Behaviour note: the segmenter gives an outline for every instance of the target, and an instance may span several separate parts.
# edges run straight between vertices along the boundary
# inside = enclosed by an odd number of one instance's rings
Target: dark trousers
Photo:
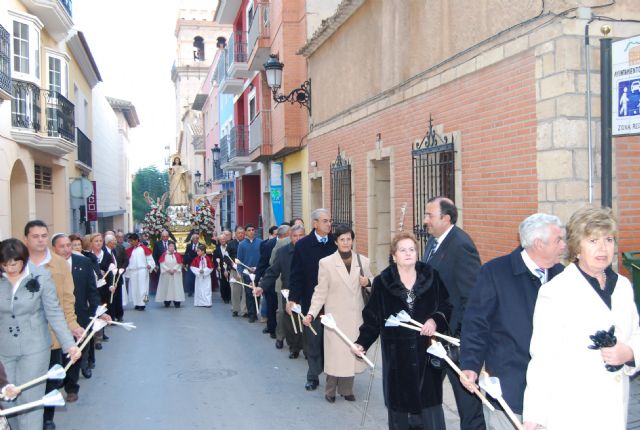
[[[221,275],[221,277],[219,280],[220,291],[221,299],[225,302],[229,302],[231,299],[231,290],[229,282],[224,275]]]
[[[458,412],[460,419],[460,430],[486,430],[483,412],[482,404],[478,397],[467,390],[463,387],[457,374],[451,367],[447,366],[443,375],[446,374],[451,384],[456,402]]]
[[[63,385],[67,394],[72,393],[78,393],[80,386],[78,382],[81,367],[82,359],[74,363],[69,369],[66,374]],[[70,360],[66,356],[62,356],[63,365],[66,366]],[[83,352],[83,357],[87,353]]]
[[[123,281],[121,280],[117,289],[115,290],[112,303],[109,303],[110,299],[110,293],[109,295],[108,308],[107,313],[110,315],[112,319],[118,320],[122,320],[124,312],[122,304],[123,285]]]
[[[303,346],[307,359],[308,368],[307,377],[307,381],[314,381],[319,382],[319,376],[323,371],[323,326],[320,321],[320,318],[315,318],[311,324],[317,333],[315,336],[308,327],[304,326],[303,335]]]
[[[446,427],[442,405],[439,405],[423,409],[421,414],[411,414],[404,412],[399,412],[389,409],[388,412],[389,430],[446,430]]]
[[[277,302],[278,298],[276,291],[272,292],[265,293],[265,296],[267,308],[267,322],[266,326],[269,333],[276,334],[277,319],[276,319],[278,304]]]
[[[150,272],[149,277],[149,294],[155,294],[157,291],[159,281],[160,271],[157,263],[156,265],[157,269]]]
[[[49,368],[56,364],[62,365],[62,351],[59,347],[58,349],[52,349],[51,352],[50,359]],[[46,385],[45,393],[49,393],[55,389],[60,389],[64,381],[56,380],[47,380]],[[55,407],[44,407],[44,421],[53,421],[55,409]]]
[[[195,283],[196,277],[194,273],[189,269],[188,271],[184,272],[185,274],[183,279],[184,289],[185,293],[193,295],[195,288]]]
[[[283,296],[281,301],[282,311],[282,315],[281,322],[284,329],[285,337],[286,341],[289,346],[290,352],[298,352],[303,349],[303,337],[301,332],[299,331],[299,327],[294,331],[293,323],[290,315],[286,313],[286,300]],[[297,318],[295,314],[293,318]],[[297,328],[297,322],[295,319],[296,323]]]
[[[248,287],[244,287],[244,289],[246,300],[247,311],[249,318],[253,318],[257,319],[258,315],[259,309],[256,309],[256,301],[253,294],[253,289]],[[251,284],[250,278],[244,273],[242,277],[244,283]],[[259,306],[259,300],[258,303]]]

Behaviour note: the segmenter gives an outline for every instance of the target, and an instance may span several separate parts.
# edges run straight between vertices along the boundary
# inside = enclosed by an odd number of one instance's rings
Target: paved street
[[[369,378],[368,373],[356,378],[355,394],[359,401],[351,403],[339,399],[332,406],[323,399],[323,383],[317,391],[309,393],[304,390],[306,363],[304,359],[288,360],[288,350],[275,350],[273,340],[261,333],[263,323],[249,324],[245,318],[231,318],[229,306],[222,303],[216,293],[212,309],[192,307],[190,302],[182,309],[165,309],[152,302],[146,312],[126,311],[125,320],[134,322],[139,329],[129,332],[114,327],[107,330],[111,339],[97,355],[97,365],[92,380],[81,379],[80,401],[57,410],[55,421],[59,430],[114,430],[179,429],[326,428],[335,430],[359,427]],[[380,370],[375,376],[367,422],[363,429],[387,429],[386,410],[382,402]],[[640,430],[640,382],[637,377],[632,383],[629,429]],[[445,412],[448,429],[458,429],[458,422],[450,387],[445,385]]]

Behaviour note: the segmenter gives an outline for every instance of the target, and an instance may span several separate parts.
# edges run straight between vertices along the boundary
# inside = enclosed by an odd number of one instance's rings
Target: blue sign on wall
[[[271,164],[271,176],[270,180],[271,188],[271,202],[275,220],[275,225],[281,225],[284,221],[284,202],[283,171],[283,163],[279,162],[275,162]]]

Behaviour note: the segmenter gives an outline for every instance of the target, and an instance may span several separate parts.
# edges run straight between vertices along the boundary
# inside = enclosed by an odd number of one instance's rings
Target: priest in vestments
[[[126,250],[129,258],[129,264],[124,275],[129,279],[128,286],[129,301],[133,302],[135,309],[143,311],[146,305],[145,297],[148,301],[149,283],[149,272],[156,266],[152,256],[152,252],[147,246],[140,244],[139,237],[136,233],[129,234],[129,242],[131,246]]]
[[[211,274],[213,270],[213,264],[211,258],[206,255],[206,245],[200,244],[197,249],[197,257],[192,261],[190,269],[195,276],[194,306],[201,306],[212,307]]]

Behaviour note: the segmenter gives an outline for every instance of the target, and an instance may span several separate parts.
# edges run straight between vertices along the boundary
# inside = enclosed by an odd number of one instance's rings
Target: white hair
[[[521,245],[524,249],[528,249],[532,247],[536,239],[539,239],[545,242],[549,239],[549,230],[547,227],[550,225],[555,225],[562,229],[564,227],[558,216],[542,213],[536,213],[526,218],[519,226],[519,232]]]
[[[278,227],[277,232],[277,236],[280,237],[284,237],[288,235],[290,227],[289,225],[282,225]]]
[[[108,234],[105,237],[104,242],[105,244],[112,243],[110,242],[116,241],[116,237],[114,235]]]
[[[293,225],[289,230],[290,233],[292,233],[296,231],[302,230],[303,234],[305,230],[304,226],[303,226],[299,224],[295,224],[297,225]]]
[[[317,208],[319,209],[315,209],[311,214],[311,217],[312,221],[318,221],[320,217],[321,214],[325,214],[329,217],[330,213],[328,209],[322,208]]]

